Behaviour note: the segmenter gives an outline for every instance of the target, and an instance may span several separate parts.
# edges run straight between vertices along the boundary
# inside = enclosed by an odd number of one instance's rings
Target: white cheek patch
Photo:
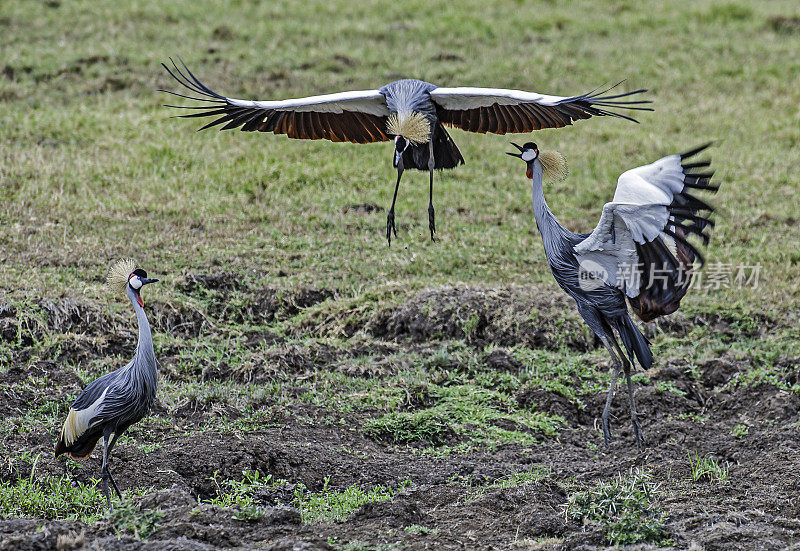
[[[142,287],[142,283],[139,277],[138,276],[134,276],[130,278],[129,283],[132,288],[137,290],[141,288]]]
[[[521,157],[524,161],[529,162],[534,160],[537,156],[537,154],[535,150],[527,150],[522,153]]]

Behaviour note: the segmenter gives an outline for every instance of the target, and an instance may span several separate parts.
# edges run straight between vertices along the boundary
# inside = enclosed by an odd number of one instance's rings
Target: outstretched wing
[[[539,129],[564,127],[576,120],[589,118],[593,116],[613,116],[636,122],[634,118],[617,112],[612,109],[652,111],[646,104],[652,103],[647,100],[631,100],[625,98],[647,92],[643,89],[612,95],[606,95],[613,87],[600,92],[595,91],[579,96],[567,97],[553,96],[517,90],[485,88],[458,87],[454,88],[437,88],[429,94],[438,107],[438,116],[441,122],[472,132],[501,134],[530,132]]]
[[[600,221],[593,232],[574,247],[581,267],[601,274],[606,284],[623,289],[637,314],[646,321],[673,312],[688,289],[695,258],[702,264],[703,259],[698,250],[687,239],[692,235],[698,236],[706,245],[709,238],[706,230],[715,224],[708,218],[714,208],[689,192],[696,189],[714,192],[719,188],[709,183],[714,172],[694,170],[710,166],[710,161],[686,162],[689,158],[704,150],[709,143],[683,154],[665,157],[651,164],[627,171],[620,176],[613,201],[604,206]]]
[[[238,128],[245,131],[273,132],[297,139],[326,139],[336,142],[368,143],[386,141],[390,139],[386,132],[386,125],[389,112],[385,97],[377,90],[353,91],[277,101],[254,101],[229,98],[212,91],[196,78],[184,64],[182,70],[172,61],[173,69],[161,64],[173,78],[197,97],[168,90],[158,90],[177,96],[204,103],[190,106],[166,105],[172,108],[197,110],[180,118],[215,117],[211,122],[203,126],[200,130],[223,124],[221,130]]]

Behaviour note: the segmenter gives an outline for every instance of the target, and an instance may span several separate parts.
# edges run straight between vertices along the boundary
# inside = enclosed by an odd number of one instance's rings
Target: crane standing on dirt
[[[415,79],[399,80],[375,90],[352,91],[277,101],[254,101],[228,98],[209,89],[183,65],[186,75],[173,63],[173,70],[162,64],[169,74],[183,86],[200,97],[193,97],[166,90],[160,91],[209,104],[193,106],[167,106],[198,111],[181,117],[217,117],[200,130],[226,123],[221,130],[239,128],[243,131],[271,132],[298,139],[326,139],[336,142],[368,143],[395,140],[393,166],[398,170],[392,205],[387,215],[386,236],[390,245],[393,232],[397,236],[394,217],[394,209],[402,173],[407,168],[429,171],[429,228],[432,240],[435,232],[435,213],[432,201],[434,169],[453,169],[464,162],[462,155],[444,127],[448,125],[472,132],[501,134],[530,132],[534,130],[565,127],[576,120],[599,116],[612,116],[636,122],[633,118],[608,109],[653,110],[640,104],[651,103],[646,100],[633,101],[627,98],[647,91],[643,89],[612,95],[604,95],[613,88],[570,97],[552,96],[518,90],[468,87],[446,88]]]
[[[700,237],[704,244],[708,243],[707,229],[715,224],[708,217],[713,211],[713,207],[688,192],[692,190],[715,192],[719,188],[709,183],[714,172],[694,170],[710,166],[710,161],[686,162],[689,158],[703,151],[708,144],[679,155],[670,155],[648,165],[628,170],[619,177],[613,201],[605,204],[598,226],[589,234],[576,234],[563,227],[549,209],[543,194],[543,177],[558,179],[566,176],[566,166],[562,155],[551,151],[540,152],[536,145],[530,142],[521,147],[512,143],[521,153],[507,153],[526,161],[526,176],[532,179],[533,206],[535,219],[543,240],[545,254],[558,285],[576,301],[579,313],[609,351],[613,364],[612,380],[601,418],[605,445],[609,444],[611,437],[609,425],[610,409],[620,369],[625,371],[631,420],[638,448],[642,449],[642,438],[631,378],[631,366],[635,357],[644,369],[651,368],[653,357],[648,342],[628,314],[626,297],[636,315],[645,322],[676,311],[690,284],[695,258],[702,266],[702,256],[687,239],[692,234]],[[620,348],[613,331],[618,333],[625,347],[627,356]]]
[[[120,499],[121,494],[108,466],[109,456],[118,438],[128,427],[142,419],[149,411],[154,400],[157,386],[157,368],[150,326],[143,308],[144,304],[140,293],[142,286],[159,281],[147,277],[146,272],[136,266],[134,260],[124,259],[114,264],[108,272],[107,285],[116,292],[125,291],[133,306],[138,320],[139,337],[134,358],[124,367],[97,379],[87,386],[72,406],[64,424],[55,448],[55,456],[66,454],[74,459],[85,459],[92,453],[99,439],[103,437],[103,452],[101,473],[103,488],[109,507],[112,508],[108,484],[109,480]]]

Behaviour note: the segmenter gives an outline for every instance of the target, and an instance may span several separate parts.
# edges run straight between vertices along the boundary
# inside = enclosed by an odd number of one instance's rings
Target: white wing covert
[[[605,205],[599,223],[589,236],[576,245],[574,249],[582,266],[599,267],[606,284],[621,288],[629,298],[636,298],[645,290],[644,283],[652,284],[652,271],[657,268],[673,272],[680,269],[690,271],[695,258],[703,260],[696,248],[686,240],[690,234],[698,235],[706,243],[709,236],[702,230],[714,224],[707,216],[714,210],[708,204],[687,192],[692,188],[716,192],[717,187],[709,184],[712,173],[692,172],[693,168],[709,166],[709,161],[686,163],[686,159],[705,149],[707,145],[681,155],[671,155],[647,165],[628,170],[619,177],[613,201]],[[681,281],[677,274],[668,274],[664,277],[672,276],[677,289],[685,292],[684,285],[688,288],[688,281]],[[673,302],[678,293],[672,292],[669,297]],[[662,266],[656,267],[656,261],[662,262]]]

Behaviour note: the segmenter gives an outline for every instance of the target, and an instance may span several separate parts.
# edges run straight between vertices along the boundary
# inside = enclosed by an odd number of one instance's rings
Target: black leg
[[[115,433],[109,444],[108,449],[108,456],[107,471],[109,479],[113,488],[117,495],[120,500],[122,499],[121,493],[114,479],[110,470],[110,456],[114,447],[119,436],[119,433]]]
[[[639,422],[639,414],[636,410],[636,403],[633,398],[633,381],[631,381],[631,365],[627,358],[620,348],[618,343],[614,341],[614,347],[622,360],[622,367],[625,372],[625,379],[628,384],[628,402],[631,412],[631,425],[633,428],[633,434],[636,438],[636,446],[642,451],[643,442],[642,435],[642,426]]]
[[[120,500],[122,499],[121,493],[110,471],[110,469],[107,469],[108,477],[113,489]]]
[[[643,447],[643,442],[641,426],[639,419],[639,415],[635,408],[634,391],[631,376],[631,365],[617,343],[615,342],[615,347],[619,355],[622,359],[624,372],[626,377],[631,421],[633,430],[639,451],[642,451]]]
[[[391,207],[387,215],[386,234],[388,244],[391,245],[392,232],[396,238],[397,234],[395,225],[394,212],[397,195],[403,170],[402,168],[398,168],[398,174]]]
[[[429,228],[432,241],[436,241],[434,235],[436,231],[435,224],[435,210],[432,202],[433,184],[433,169],[430,172],[429,197],[428,213],[429,221]]]
[[[101,478],[103,487],[103,491],[106,498],[109,510],[113,510],[110,494],[108,480],[110,477],[110,473],[108,470],[108,459],[109,437],[109,433],[105,433],[103,440],[103,454],[101,472]]]
[[[621,369],[621,363],[614,351],[607,338],[601,338],[606,347],[612,359],[613,365],[612,381],[607,396],[604,409],[601,416],[603,434],[604,438],[604,444],[607,449],[609,445],[612,437],[610,429],[611,405],[613,400],[618,376]]]
[[[435,210],[432,203],[433,183],[435,164],[433,140],[429,141],[429,159],[428,163],[429,173],[429,203],[428,207],[429,227],[432,242],[435,241],[434,235],[436,231],[435,222]]]
[[[631,421],[639,451],[642,451],[643,447],[643,442],[641,425],[638,416],[639,416],[635,406],[633,384],[632,386],[630,364],[626,362],[625,367],[625,373],[627,382]]]

